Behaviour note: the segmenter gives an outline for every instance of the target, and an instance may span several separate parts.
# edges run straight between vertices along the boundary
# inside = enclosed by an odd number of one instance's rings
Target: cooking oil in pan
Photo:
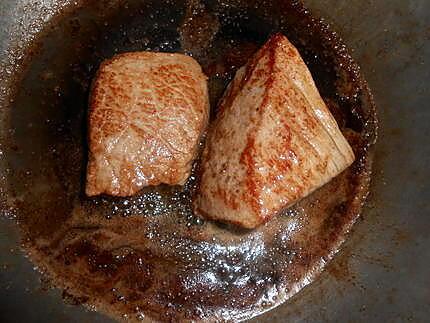
[[[9,117],[10,135],[7,152],[10,169],[7,179],[26,249],[31,253],[31,258],[53,283],[76,301],[98,309],[116,318],[173,320],[186,319],[238,320],[255,316],[282,303],[312,281],[338,249],[358,216],[368,191],[371,161],[370,148],[375,140],[376,122],[371,96],[363,79],[340,39],[296,1],[191,1],[92,1],[53,19],[28,50],[26,69],[21,71],[21,81],[16,86]],[[357,160],[353,166],[331,182],[260,228],[250,231],[202,220],[192,214],[190,202],[195,186],[195,173],[184,187],[147,187],[133,198],[98,197],[90,199],[84,196],[86,161],[86,122],[89,85],[100,62],[120,52],[146,50],[188,53],[197,59],[208,76],[213,118],[216,114],[216,103],[234,74],[271,34],[282,31],[298,48],[312,72],[321,93],[355,152]]]

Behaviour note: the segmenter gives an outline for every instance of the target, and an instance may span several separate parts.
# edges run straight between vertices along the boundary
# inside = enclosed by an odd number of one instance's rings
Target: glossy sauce
[[[15,206],[26,249],[33,260],[54,285],[65,290],[65,295],[117,318],[172,320],[190,319],[239,320],[257,315],[285,301],[314,279],[336,252],[359,215],[368,192],[371,166],[371,148],[376,138],[376,122],[374,106],[366,84],[338,36],[295,1],[182,2],[171,1],[163,5],[156,1],[131,1],[105,6],[99,1],[91,1],[86,5],[54,19],[33,45],[27,69],[22,71],[22,81],[16,89],[10,120],[11,133],[8,160],[11,170],[8,175],[9,191]],[[143,189],[137,196],[128,199],[107,197],[87,198],[84,193],[86,158],[86,114],[89,85],[100,62],[118,52],[141,50],[177,51],[192,54],[200,63],[208,76],[213,118],[216,113],[216,104],[234,73],[265,41],[269,35],[278,31],[284,32],[298,48],[308,65],[322,95],[354,150],[357,158],[353,166],[328,184],[260,228],[250,231],[199,219],[192,214],[190,197],[195,189],[196,170],[184,188],[161,186]]]

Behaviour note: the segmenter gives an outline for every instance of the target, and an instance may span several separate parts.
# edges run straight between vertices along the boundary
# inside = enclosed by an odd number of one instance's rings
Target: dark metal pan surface
[[[290,231],[294,214],[287,214],[260,231],[251,233],[202,223],[186,211],[187,194],[168,188],[145,191],[140,197],[130,200],[101,199],[87,200],[81,195],[82,167],[84,160],[85,138],[80,130],[85,128],[85,104],[89,80],[101,59],[119,51],[147,48],[168,51],[184,50],[194,53],[211,77],[211,97],[214,103],[234,71],[273,31],[282,30],[295,42],[308,62],[326,99],[339,90],[329,87],[334,83],[329,63],[332,53],[330,45],[337,41],[335,35],[327,39],[325,48],[307,36],[312,24],[306,17],[293,14],[286,1],[279,4],[211,2],[192,2],[192,10],[182,2],[146,2],[135,8],[120,1],[86,2],[84,6],[59,2],[10,1],[0,4],[2,24],[2,61],[14,59],[16,67],[23,64],[19,74],[9,67],[2,70],[1,99],[5,99],[13,84],[20,84],[13,102],[2,102],[2,192],[7,199],[3,206],[4,216],[19,220],[30,256],[50,276],[50,280],[41,284],[31,265],[20,252],[16,227],[10,219],[1,218],[1,301],[5,309],[0,315],[2,321],[106,321],[105,317],[79,308],[64,305],[56,290],[49,289],[51,279],[64,282],[65,272],[75,276],[81,271],[75,255],[86,254],[88,263],[81,270],[92,270],[101,281],[99,295],[108,293],[121,303],[123,295],[103,282],[118,279],[119,267],[144,259],[152,263],[146,267],[137,267],[152,274],[166,290],[157,301],[164,306],[168,300],[177,305],[178,282],[169,280],[171,268],[177,268],[180,257],[149,252],[150,248],[130,248],[130,238],[143,234],[148,241],[164,239],[166,252],[179,245],[171,235],[176,225],[180,239],[193,242],[177,251],[194,258],[195,268],[184,268],[191,273],[188,283],[199,284],[199,277],[208,279],[205,262],[216,261],[228,266],[223,281],[247,277],[261,279],[262,293],[238,288],[229,297],[244,303],[234,315],[238,318],[245,318],[270,308],[284,299],[270,299],[283,293],[267,291],[296,274],[302,286],[313,265],[323,256],[329,259],[360,210],[347,202],[349,198],[361,198],[366,191],[366,162],[352,173],[354,194],[334,201],[335,212],[328,212],[329,230],[324,231],[327,237],[318,236],[318,248],[288,245],[288,254],[276,253],[264,257],[260,250],[279,251],[278,233]],[[424,1],[398,2],[379,1],[367,2],[306,1],[309,7],[335,24],[332,28],[339,31],[349,45],[374,91],[382,123],[381,138],[377,147],[371,197],[366,210],[342,251],[317,281],[283,305],[256,320],[341,321],[369,319],[375,321],[383,319],[424,321],[427,317],[430,297],[429,280],[426,269],[429,260],[428,241],[428,194],[427,186],[429,149],[426,145],[429,115],[425,107],[428,70],[429,6]],[[368,142],[373,142],[372,101],[365,91],[361,91],[360,106],[349,106],[350,112],[359,107],[362,119],[340,113],[337,120],[344,120],[345,127],[370,135]],[[73,303],[87,303],[86,293],[78,294],[72,285],[63,284],[63,298]],[[354,88],[343,89],[346,93],[360,87],[354,78],[357,73],[352,63],[344,60],[344,76]],[[17,55],[33,38],[32,34],[43,30],[46,35],[26,56]],[[130,280],[119,280],[144,293],[152,288],[133,279],[143,275],[129,270]],[[169,204],[175,215],[182,214],[183,223],[172,219],[158,221],[157,212],[166,212],[162,204]],[[216,307],[223,303],[221,291],[215,288],[207,293],[210,305]],[[67,271],[54,270],[47,259],[69,263],[74,269]],[[101,237],[111,245],[108,253],[94,249],[93,241]],[[241,254],[254,254],[256,267],[241,265]],[[287,269],[289,261],[302,264],[303,270],[277,271],[283,263]],[[306,202],[301,207],[306,211],[315,200],[327,200],[327,190]],[[147,19],[119,19],[134,10]],[[300,262],[287,256],[291,251],[299,253],[304,248]],[[245,301],[257,303],[257,295],[261,301],[251,314]],[[208,53],[206,48],[216,41],[219,52]],[[351,210],[350,217],[332,217],[345,209]],[[140,211],[143,223],[126,216]],[[328,34],[318,24],[316,39]],[[184,317],[199,317],[200,313],[188,313],[184,302]],[[214,231],[217,235],[212,245],[205,242]],[[94,290],[98,282],[90,279],[86,282]],[[224,252],[225,243],[238,251]],[[11,198],[18,208],[9,208]],[[128,305],[133,302],[132,295],[127,295]],[[204,259],[211,253],[217,255],[212,259]],[[167,307],[164,319],[172,314]],[[348,104],[348,94],[340,98]],[[320,245],[329,240],[328,249]],[[117,256],[128,261],[115,262]],[[145,313],[156,307],[147,305]],[[329,53],[318,58],[314,53]],[[251,282],[247,286],[258,286],[257,282]],[[338,103],[333,99],[334,112]],[[222,37],[216,38],[220,28]],[[201,250],[187,250],[207,246]]]

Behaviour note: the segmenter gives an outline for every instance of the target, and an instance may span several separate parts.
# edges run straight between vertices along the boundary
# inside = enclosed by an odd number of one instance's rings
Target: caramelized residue
[[[359,215],[368,192],[371,166],[371,149],[376,137],[376,118],[372,99],[366,84],[338,36],[316,19],[297,1],[222,1],[209,4],[191,0],[189,8],[185,2],[131,1],[119,10],[114,6],[104,6],[102,1],[89,1],[87,5],[54,19],[35,42],[28,58],[28,68],[24,70],[11,107],[9,148],[7,152],[10,171],[8,175],[9,193],[14,202],[25,246],[32,259],[54,284],[63,289],[68,302],[83,303],[96,308],[118,319],[143,320],[241,320],[263,313],[288,299],[313,280],[337,251]],[[217,113],[215,104],[237,69],[245,63],[270,35],[279,31],[284,33],[298,48],[309,67],[323,96],[353,148],[357,158],[353,166],[325,186],[258,229],[251,231],[199,219],[192,214],[190,198],[194,191],[198,165],[184,188],[162,186],[146,188],[133,198],[84,197],[84,184],[86,161],[86,119],[89,85],[100,62],[119,52],[142,50],[188,52],[198,59],[208,76],[213,116]]]

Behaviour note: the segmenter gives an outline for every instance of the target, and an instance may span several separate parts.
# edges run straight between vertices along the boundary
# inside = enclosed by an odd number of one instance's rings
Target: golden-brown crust
[[[210,218],[239,224],[247,228],[253,228],[267,221],[283,208],[296,202],[327,182],[341,172],[353,162],[354,156],[352,151],[318,92],[310,73],[295,47],[281,33],[273,36],[237,74],[220,103],[219,113],[209,133],[201,168],[202,175],[199,185],[199,191],[194,198],[194,208],[196,212]]]
[[[198,143],[207,123],[209,107],[206,78],[197,62],[187,55],[163,53],[135,52],[117,55],[111,59],[103,62],[100,67],[92,86],[89,103],[88,129],[89,153],[86,193],[90,196],[105,194],[120,196],[131,196],[145,186],[164,183],[172,185],[184,184],[190,173],[192,162],[196,155]]]

